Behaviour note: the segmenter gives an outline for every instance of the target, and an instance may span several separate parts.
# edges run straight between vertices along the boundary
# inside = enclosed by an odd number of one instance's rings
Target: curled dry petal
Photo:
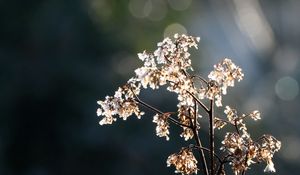
[[[214,119],[214,128],[216,128],[220,130],[221,129],[228,123],[226,122],[225,121],[220,119],[216,117]]]
[[[275,164],[271,161],[270,160],[267,164],[267,165],[264,170],[264,172],[273,172],[271,173],[276,172],[274,165]]]

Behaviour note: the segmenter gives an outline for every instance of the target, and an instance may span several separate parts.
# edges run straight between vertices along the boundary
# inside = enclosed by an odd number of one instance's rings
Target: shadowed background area
[[[242,68],[245,74],[245,79],[229,91],[222,104],[237,108],[240,113],[247,113],[257,109],[262,113],[262,121],[248,123],[250,132],[256,138],[265,133],[273,135],[282,141],[282,149],[275,157],[274,161],[278,174],[294,174],[300,170],[300,126],[299,109],[300,47],[300,1],[296,0],[252,0],[248,1],[234,0],[126,0],[122,1],[112,0],[31,0],[25,1],[9,0],[0,2],[0,99],[0,175],[75,175],[79,174],[134,175],[172,174],[175,168],[167,168],[165,162],[168,156],[187,144],[179,136],[179,129],[171,129],[171,140],[167,142],[162,138],[155,137],[155,126],[152,122],[153,113],[146,110],[146,114],[141,121],[132,116],[126,122],[119,120],[113,125],[100,127],[98,123],[100,119],[96,116],[97,100],[104,99],[106,95],[112,95],[116,89],[134,75],[134,70],[142,64],[135,54],[144,50],[153,51],[159,41],[178,32],[201,37],[198,50],[192,50],[192,61],[196,72],[206,77],[216,63],[224,57],[229,57]],[[162,89],[157,91],[145,90],[142,95],[144,100],[162,110],[176,110],[176,97]],[[248,174],[262,174],[264,165],[252,166]],[[218,136],[222,139],[224,133],[217,131]],[[205,140],[205,131],[199,135]],[[221,108],[218,115],[223,115]]]

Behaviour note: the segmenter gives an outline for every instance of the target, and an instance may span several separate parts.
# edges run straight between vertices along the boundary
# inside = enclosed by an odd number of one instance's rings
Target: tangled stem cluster
[[[154,112],[153,121],[156,125],[156,135],[159,137],[164,137],[169,141],[170,123],[183,129],[181,135],[186,141],[193,140],[195,143],[183,148],[177,153],[170,155],[167,160],[167,167],[172,165],[176,168],[175,172],[188,175],[200,172],[206,175],[225,174],[225,165],[229,165],[235,175],[245,174],[252,164],[263,162],[267,165],[263,172],[275,172],[274,164],[272,160],[274,153],[280,150],[281,144],[277,139],[270,135],[264,135],[257,139],[252,139],[247,129],[245,121],[248,117],[255,121],[261,119],[259,111],[254,111],[248,114],[239,115],[236,110],[228,106],[225,107],[224,112],[225,116],[221,118],[216,117],[214,113],[214,107],[222,107],[222,96],[227,94],[227,88],[234,86],[235,82],[243,79],[244,75],[241,69],[233,63],[230,59],[226,58],[214,66],[207,79],[198,75],[194,75],[190,57],[189,49],[193,47],[197,49],[197,44],[201,38],[196,37],[174,34],[174,40],[167,38],[157,44],[157,48],[153,53],[145,51],[138,54],[139,59],[144,62],[143,66],[135,70],[135,76],[128,80],[128,82],[117,90],[113,96],[107,96],[104,101],[97,102],[100,106],[97,110],[97,115],[104,117],[99,121],[100,125],[111,124],[116,121],[118,117],[125,120],[134,113],[140,119],[144,112],[140,110],[141,106]],[[149,104],[141,100],[138,96],[141,90],[149,87],[153,89],[157,89],[164,86],[167,90],[176,94],[178,100],[177,111],[173,112],[163,112]],[[219,130],[228,125],[233,130],[226,133],[221,147],[222,152],[221,156],[216,154],[214,145],[215,141],[214,136],[215,129]],[[203,146],[199,135],[201,120],[208,119],[209,125],[209,147]],[[200,161],[197,161],[193,153],[195,151],[200,153]],[[208,118],[202,118],[202,115],[207,115]],[[201,161],[201,168],[197,165]]]

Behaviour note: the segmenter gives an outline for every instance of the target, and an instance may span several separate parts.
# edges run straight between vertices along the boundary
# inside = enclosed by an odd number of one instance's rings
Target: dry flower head
[[[144,113],[140,108],[141,106],[154,112],[153,121],[156,125],[156,135],[159,137],[164,137],[169,141],[170,128],[172,123],[182,128],[181,136],[187,141],[195,138],[197,145],[194,147],[184,147],[177,153],[170,155],[167,160],[167,166],[175,166],[175,172],[183,174],[197,174],[198,170],[197,164],[198,162],[193,153],[196,149],[202,157],[203,170],[206,175],[210,174],[225,174],[224,164],[229,163],[235,175],[243,174],[249,169],[252,164],[259,162],[265,162],[267,165],[264,172],[275,172],[274,164],[272,160],[274,153],[280,150],[281,142],[269,135],[264,135],[255,141],[251,137],[247,129],[245,119],[250,118],[255,121],[261,119],[260,112],[256,110],[246,115],[245,114],[239,115],[236,109],[226,106],[224,111],[225,117],[216,117],[213,112],[214,104],[217,108],[222,106],[222,96],[227,94],[227,89],[243,79],[244,75],[241,68],[235,65],[229,58],[225,58],[215,65],[213,71],[210,72],[207,79],[198,75],[194,75],[189,50],[191,48],[198,48],[199,37],[175,34],[173,39],[167,38],[157,44],[157,49],[153,52],[144,51],[138,54],[138,58],[143,62],[143,65],[135,70],[135,76],[129,79],[126,84],[118,88],[114,95],[105,97],[105,100],[96,102],[101,106],[97,110],[97,115],[104,117],[99,121],[100,125],[111,124],[116,121],[118,117],[125,120],[133,114],[135,114],[139,120]],[[138,96],[141,90],[149,87],[152,89],[157,89],[164,86],[167,90],[176,94],[178,101],[176,112],[163,112],[148,104],[141,100]],[[198,133],[201,128],[200,125],[202,119],[201,115],[203,111],[209,115],[212,126],[209,133],[210,143],[210,148],[202,147]],[[225,127],[233,126],[233,132],[226,132],[221,148],[223,155],[223,159],[215,155],[213,143],[213,130],[216,129],[220,130]],[[206,160],[203,151],[207,151],[210,155],[211,163],[211,167],[210,171],[207,170]],[[219,161],[219,167],[215,166],[213,161],[216,156]],[[201,101],[205,99],[210,102],[210,107]],[[196,81],[200,82],[200,86],[195,86]]]

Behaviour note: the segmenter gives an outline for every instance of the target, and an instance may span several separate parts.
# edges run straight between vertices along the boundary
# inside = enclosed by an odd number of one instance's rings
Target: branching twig
[[[135,99],[136,102],[144,106],[145,107],[146,107],[157,113],[161,115],[168,114],[166,113],[165,113],[159,110],[148,104],[144,102],[139,99]],[[191,126],[183,124],[184,123],[181,123],[175,119],[170,116],[168,116],[168,119],[173,123],[179,126],[190,128],[191,128]]]
[[[194,145],[191,145],[195,148],[200,149],[208,152],[211,153],[211,150],[208,148]],[[217,158],[220,163],[222,163],[223,162],[221,158],[215,153],[212,154]]]
[[[192,78],[197,78],[204,82],[204,83],[208,84],[207,80],[206,80],[202,77],[198,75],[192,75],[191,78],[194,79]]]
[[[222,96],[229,86],[233,86],[235,81],[239,81],[243,79],[244,75],[241,69],[233,63],[230,59],[226,58],[214,66],[214,70],[208,75],[208,80],[198,75],[191,75],[189,71],[192,68],[189,56],[188,48],[193,47],[197,48],[198,37],[174,34],[175,41],[169,38],[165,38],[162,42],[158,43],[158,49],[152,53],[143,52],[137,55],[144,62],[144,66],[139,68],[135,71],[136,76],[132,78],[123,86],[119,87],[114,96],[107,96],[104,101],[96,101],[101,106],[97,110],[97,115],[105,116],[99,123],[100,125],[111,124],[116,120],[115,115],[118,115],[125,120],[129,115],[134,114],[139,118],[143,113],[140,108],[146,108],[154,113],[153,122],[157,124],[156,129],[156,135],[160,137],[165,136],[168,141],[169,129],[169,123],[173,123],[183,129],[182,135],[185,140],[194,139],[195,145],[190,145],[189,149],[185,149],[168,157],[167,166],[174,165],[176,169],[175,173],[188,174],[196,173],[201,160],[203,174],[208,175],[225,175],[225,164],[229,162],[234,173],[236,174],[245,175],[251,164],[262,162],[268,163],[265,171],[272,172],[276,172],[272,160],[273,154],[279,150],[281,146],[281,142],[272,136],[268,135],[264,135],[255,141],[251,139],[243,120],[250,116],[254,120],[260,119],[260,115],[259,111],[254,111],[247,115],[237,116],[237,111],[227,106],[224,112],[227,116],[227,120],[218,119],[214,114],[215,100],[217,100],[216,107],[222,106]],[[157,87],[166,85],[168,90],[177,94],[178,101],[178,112],[163,112],[143,101],[137,96],[142,88],[146,89],[148,85]],[[227,132],[220,148],[224,151],[220,154],[215,153],[215,123],[219,130],[227,124],[231,124],[233,127],[231,132]],[[202,146],[200,134],[200,127],[201,121],[198,116],[203,113],[208,115],[208,119],[209,125],[207,138],[209,143]],[[193,153],[196,151],[200,153],[200,161],[197,160]]]
[[[237,124],[237,120],[235,118],[234,123],[235,121],[234,125],[237,133],[238,134],[240,135],[240,134]]]
[[[135,99],[133,99],[133,100],[147,108],[161,115],[167,114],[150,105],[146,103],[139,99],[139,97],[135,94],[133,90],[131,88],[131,90],[135,97]],[[183,124],[178,121],[170,116],[168,116],[168,119],[173,123],[179,126],[188,127],[186,128],[191,128],[191,126]]]
[[[209,112],[209,110],[198,98],[193,95],[195,94],[193,94],[187,90],[186,91],[194,98],[192,99],[196,100],[199,105],[207,112]]]

